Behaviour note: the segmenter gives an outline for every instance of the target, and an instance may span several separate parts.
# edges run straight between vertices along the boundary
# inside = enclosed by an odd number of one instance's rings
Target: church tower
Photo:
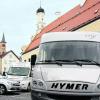
[[[35,36],[39,33],[40,33],[40,32],[45,26],[44,20],[45,12],[43,8],[41,6],[41,0],[40,1],[40,6],[36,11],[37,24],[36,34],[31,36],[31,40],[33,40]]]
[[[37,18],[37,33],[38,33],[43,29],[45,25],[44,20],[45,12],[43,8],[42,8],[40,4],[40,8],[38,8],[36,12]]]
[[[2,39],[0,43],[0,55],[4,54],[6,51],[6,43],[4,33],[3,34]]]

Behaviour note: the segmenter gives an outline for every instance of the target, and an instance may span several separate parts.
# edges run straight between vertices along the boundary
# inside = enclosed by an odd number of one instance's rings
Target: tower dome
[[[39,12],[45,13],[44,9],[40,7],[40,8],[37,9],[36,13],[41,13]]]

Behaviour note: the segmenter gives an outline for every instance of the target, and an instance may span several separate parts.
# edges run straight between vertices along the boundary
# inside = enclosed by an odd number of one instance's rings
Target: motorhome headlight
[[[39,80],[33,80],[32,83],[33,88],[37,88],[44,89],[46,88],[46,86],[44,82],[45,81]]]
[[[100,84],[99,85],[98,83],[97,88],[100,89]]]
[[[43,82],[38,82],[38,84],[41,88],[43,86]]]
[[[33,82],[33,86],[36,86],[37,85],[37,81],[34,80]]]

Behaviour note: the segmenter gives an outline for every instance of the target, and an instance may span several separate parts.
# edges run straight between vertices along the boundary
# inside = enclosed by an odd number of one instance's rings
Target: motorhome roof
[[[62,41],[71,40],[75,40],[88,41],[95,41],[100,42],[100,33],[98,32],[49,32],[51,33],[47,33],[42,36],[41,43],[49,42],[56,41]]]

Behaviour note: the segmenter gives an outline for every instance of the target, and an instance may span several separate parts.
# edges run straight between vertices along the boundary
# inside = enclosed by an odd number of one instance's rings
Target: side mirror
[[[2,75],[5,76],[8,74],[5,72],[4,71]]]
[[[29,77],[32,77],[32,71],[30,71]]]
[[[31,66],[34,66],[36,61],[36,55],[32,55],[31,58]]]

